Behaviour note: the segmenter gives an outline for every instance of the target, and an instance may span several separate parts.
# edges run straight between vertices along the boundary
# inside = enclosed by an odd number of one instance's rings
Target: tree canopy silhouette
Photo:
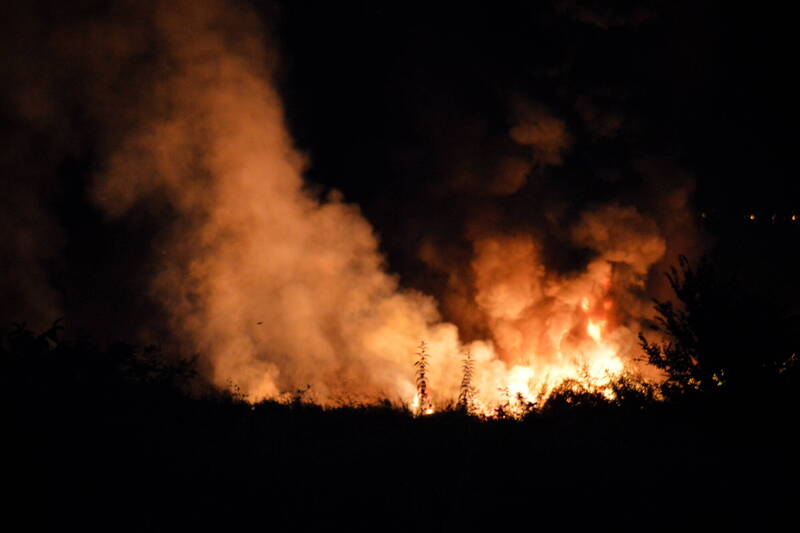
[[[639,339],[650,363],[667,374],[667,388],[686,390],[708,391],[718,389],[743,392],[754,387],[760,388],[774,384],[776,379],[792,373],[800,346],[800,335],[797,326],[798,316],[793,314],[780,303],[759,292],[734,273],[726,272],[705,256],[694,267],[685,256],[680,256],[678,268],[673,267],[667,275],[677,301],[655,301],[658,322],[655,327],[664,340],[651,342],[642,334]]]

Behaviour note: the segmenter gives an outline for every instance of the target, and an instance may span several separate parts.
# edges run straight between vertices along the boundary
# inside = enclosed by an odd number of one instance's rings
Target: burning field
[[[601,2],[576,0],[494,3],[297,2],[276,0],[13,0],[0,7],[0,405],[12,448],[7,463],[25,467],[6,484],[42,511],[23,516],[32,531],[43,521],[51,529],[165,531],[271,528],[277,530],[461,531],[529,527],[636,529],[704,523],[734,529],[751,519],[759,530],[793,510],[798,463],[791,419],[796,418],[800,344],[796,156],[786,111],[796,94],[779,74],[792,61],[774,15],[706,2]],[[761,21],[770,29],[764,41],[748,29]]]
[[[646,161],[636,163],[646,184],[588,202],[570,200],[570,186],[547,184],[579,143],[568,122],[542,103],[515,97],[508,126],[499,133],[482,172],[449,169],[446,185],[480,198],[460,206],[461,228],[433,229],[415,244],[420,262],[443,280],[432,294],[404,286],[388,265],[375,230],[357,207],[334,188],[320,194],[303,179],[313,161],[293,145],[275,78],[278,50],[257,16],[244,3],[202,2],[115,3],[92,17],[67,17],[53,28],[29,27],[36,66],[11,64],[19,84],[10,95],[27,136],[16,139],[23,149],[58,122],[79,122],[48,146],[57,155],[74,153],[79,134],[91,139],[93,159],[86,195],[108,224],[149,227],[152,236],[141,260],[148,264],[134,274],[162,320],[154,328],[147,317],[137,316],[141,340],[165,342],[201,356],[210,379],[221,387],[235,386],[254,402],[310,386],[308,397],[323,404],[386,399],[399,404],[420,403],[414,367],[420,342],[427,343],[427,397],[432,409],[457,401],[466,353],[474,369],[470,385],[475,408],[488,414],[502,404],[537,403],[566,379],[600,391],[623,373],[658,380],[658,372],[639,362],[639,334],[653,316],[651,297],[665,294],[664,270],[681,254],[698,249],[689,200],[693,182],[679,171],[666,180]],[[41,267],[29,268],[23,253],[46,234],[59,239],[54,220],[34,206],[25,216],[35,218],[16,244],[30,318],[58,316],[61,296],[45,285]],[[504,202],[534,216],[505,215],[495,209]],[[459,202],[460,196],[441,196],[432,204],[435,210]],[[563,191],[559,200],[535,198],[547,186]],[[80,78],[66,96],[58,91]],[[586,128],[598,128],[597,119],[586,119]]]

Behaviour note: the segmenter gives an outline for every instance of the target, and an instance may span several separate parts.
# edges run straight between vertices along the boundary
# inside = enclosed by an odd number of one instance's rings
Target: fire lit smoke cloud
[[[564,273],[549,266],[545,246],[534,231],[496,227],[478,218],[470,231],[471,250],[455,264],[449,251],[427,242],[421,253],[428,265],[450,276],[442,302],[461,328],[441,320],[436,301],[420,292],[402,289],[387,269],[373,229],[359,211],[335,192],[321,200],[307,190],[303,180],[305,161],[287,134],[281,101],[271,80],[276,60],[255,15],[238,2],[159,1],[149,7],[123,2],[99,19],[67,28],[49,37],[58,51],[52,64],[75,64],[82,81],[76,104],[96,126],[101,163],[90,186],[90,198],[112,220],[123,221],[145,213],[161,222],[152,255],[158,263],[147,287],[166,315],[166,326],[180,346],[202,355],[215,384],[237,386],[252,399],[271,397],[311,385],[311,397],[321,402],[385,398],[408,402],[415,396],[414,363],[417,345],[424,339],[430,354],[430,381],[435,403],[451,402],[458,394],[463,353],[473,353],[478,403],[487,407],[518,395],[528,400],[564,379],[588,379],[597,384],[630,367],[641,322],[649,313],[645,289],[654,266],[663,260],[667,246],[662,224],[627,203],[611,203],[584,209],[565,231],[565,244],[590,254],[581,267]],[[509,137],[531,153],[504,159],[487,178],[491,195],[512,196],[544,167],[561,165],[573,142],[565,122],[540,105],[520,104]]]
[[[541,251],[530,235],[519,235],[486,237],[475,242],[475,256],[471,266],[475,287],[475,302],[484,314],[489,327],[497,355],[510,369],[524,377],[513,392],[532,402],[538,389],[551,387],[563,379],[587,379],[598,384],[631,365],[638,346],[636,340],[641,321],[648,308],[643,295],[648,271],[664,254],[665,244],[654,222],[643,217],[633,208],[606,206],[596,211],[585,213],[572,230],[575,241],[590,248],[597,255],[581,271],[568,275],[547,271]],[[507,388],[515,379],[509,376]]]
[[[162,51],[163,72],[146,96],[147,107],[110,157],[94,188],[94,197],[112,216],[121,216],[134,204],[165,197],[177,214],[173,229],[162,245],[162,267],[151,289],[168,311],[170,326],[195,350],[210,357],[213,378],[218,384],[234,383],[252,398],[270,397],[311,384],[313,396],[320,400],[386,396],[397,399],[413,396],[412,365],[415,345],[424,337],[436,353],[458,353],[456,327],[439,323],[433,300],[416,293],[399,291],[395,279],[386,273],[373,230],[356,209],[333,194],[321,202],[303,190],[303,158],[295,151],[285,129],[281,104],[270,82],[269,64],[258,33],[240,23],[247,13],[230,14],[229,6],[218,2],[164,2],[153,14]]]

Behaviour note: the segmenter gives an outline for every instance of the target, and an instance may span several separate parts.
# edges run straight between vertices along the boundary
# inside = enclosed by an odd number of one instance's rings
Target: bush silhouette
[[[665,339],[661,342],[650,342],[644,334],[639,337],[649,363],[664,371],[667,376],[665,391],[679,392],[723,390],[744,394],[773,385],[776,379],[792,367],[800,346],[800,335],[795,323],[796,319],[779,304],[756,291],[740,277],[716,267],[707,256],[693,266],[682,256],[677,270],[674,266],[667,276],[677,299],[678,305],[670,301],[655,301],[657,316],[656,328]]]

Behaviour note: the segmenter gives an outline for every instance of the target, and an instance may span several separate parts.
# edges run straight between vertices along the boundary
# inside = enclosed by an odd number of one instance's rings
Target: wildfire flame
[[[434,297],[400,287],[398,278],[387,271],[377,237],[368,221],[336,191],[321,199],[304,184],[305,157],[295,150],[285,124],[280,95],[273,84],[274,51],[262,49],[258,16],[220,0],[180,0],[151,4],[128,3],[135,21],[146,20],[149,34],[130,25],[124,15],[110,28],[79,28],[62,36],[70,54],[83,55],[85,50],[115,50],[122,57],[90,55],[94,83],[81,84],[101,92],[86,95],[86,102],[105,102],[103,109],[120,109],[106,122],[113,136],[92,185],[91,198],[111,217],[123,217],[145,201],[169,207],[169,215],[150,288],[178,345],[205,357],[210,379],[221,386],[233,383],[252,401],[275,397],[311,383],[313,399],[330,405],[342,397],[374,401],[385,397],[429,414],[459,397],[463,352],[472,353],[471,403],[478,412],[489,413],[501,406],[512,411],[542,400],[567,379],[601,392],[629,366],[649,300],[643,297],[646,280],[667,250],[664,234],[683,220],[675,214],[686,208],[685,194],[669,194],[669,221],[644,215],[633,205],[613,203],[590,206],[573,216],[557,219],[558,235],[564,246],[585,251],[588,259],[564,273],[549,267],[543,242],[526,228],[477,218],[458,251],[450,257],[446,247],[430,246],[425,262],[454,282]],[[531,106],[508,133],[513,141],[539,155],[540,164],[557,165],[571,145],[566,122]],[[126,84],[107,81],[144,61],[154,62],[145,72],[160,74],[138,94],[105,90]],[[415,397],[414,350],[422,339],[429,347],[425,398]],[[138,57],[148,42],[122,47],[87,40],[122,33],[119,42],[154,38],[159,54]],[[524,184],[524,178],[502,188],[508,195]]]
[[[554,354],[540,354],[534,349],[525,350],[525,339],[518,339],[506,362],[497,357],[498,347],[485,343],[473,343],[468,349],[476,355],[477,366],[476,373],[477,391],[472,403],[472,411],[483,416],[494,416],[500,408],[508,416],[522,415],[530,406],[541,405],[558,386],[568,381],[586,390],[600,393],[610,399],[614,394],[610,386],[612,381],[628,369],[621,352],[634,343],[634,332],[629,328],[615,327],[611,314],[615,307],[608,294],[612,285],[604,275],[599,283],[592,284],[595,293],[584,295],[574,300],[572,308],[567,307],[564,320],[555,320],[553,316],[545,317],[535,313],[515,322],[515,330],[535,337],[537,325],[543,326],[546,333],[558,340]],[[413,411],[420,414],[432,414],[433,407],[425,409],[420,406],[420,397],[417,393],[409,403]],[[506,310],[501,310],[500,314],[511,314]]]
[[[412,400],[409,405],[412,412],[427,415],[433,414],[435,412],[434,408],[430,405],[428,405],[423,408],[421,405],[420,396],[419,394],[415,394]]]

